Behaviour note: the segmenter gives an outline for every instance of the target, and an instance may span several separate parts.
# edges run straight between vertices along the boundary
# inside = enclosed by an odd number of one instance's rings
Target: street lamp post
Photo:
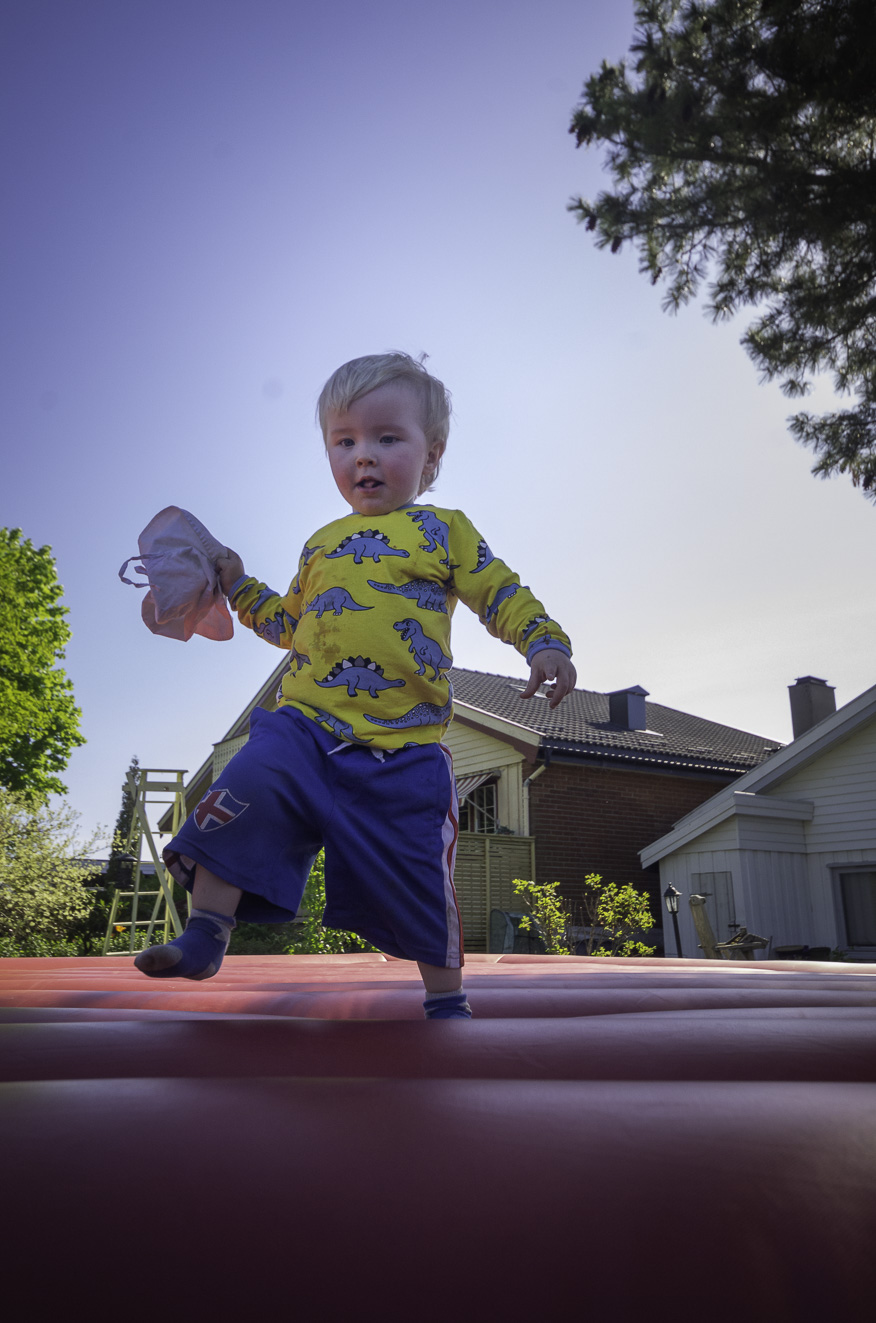
[[[679,958],[683,958],[678,922],[678,903],[681,893],[671,883],[663,894],[666,908],[672,918],[677,954]]]

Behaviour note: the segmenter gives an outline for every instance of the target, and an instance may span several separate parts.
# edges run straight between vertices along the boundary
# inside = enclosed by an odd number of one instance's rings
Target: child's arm
[[[521,697],[525,699],[532,698],[541,684],[553,682],[554,686],[551,692],[549,707],[553,710],[569,692],[573,691],[577,678],[576,669],[568,656],[557,649],[544,649],[534,655],[530,667],[530,678],[526,689],[522,692]]]
[[[268,642],[282,648],[294,650],[293,636],[297,625],[297,615],[290,612],[288,597],[284,598],[273,590],[247,576],[242,560],[238,554],[229,548],[224,556],[217,558],[215,564],[219,574],[220,586],[242,623]]]
[[[451,534],[454,587],[460,599],[476,612],[491,634],[516,648],[526,659],[530,667],[530,680],[521,697],[531,698],[543,682],[555,682],[549,706],[554,709],[574,687],[577,677],[571,661],[571,645],[569,639],[543,606],[503,561],[495,557],[479,533],[461,511],[454,514]]]

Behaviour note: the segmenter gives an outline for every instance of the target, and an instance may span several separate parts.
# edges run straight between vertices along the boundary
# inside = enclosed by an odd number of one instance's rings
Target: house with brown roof
[[[657,869],[643,874],[638,852],[671,828],[674,822],[759,765],[779,747],[775,742],[648,701],[641,685],[609,694],[577,689],[551,712],[545,687],[530,700],[522,700],[523,680],[454,667],[449,673],[454,693],[454,717],[448,736],[460,799],[460,832],[455,879],[469,950],[487,950],[491,912],[519,910],[512,886],[514,878],[561,882],[561,894],[574,902],[587,873],[599,872],[608,880],[649,890],[655,919],[661,924]],[[234,753],[246,742],[252,708],[275,709],[277,687],[288,662],[285,657],[187,784],[187,806],[192,809]]]

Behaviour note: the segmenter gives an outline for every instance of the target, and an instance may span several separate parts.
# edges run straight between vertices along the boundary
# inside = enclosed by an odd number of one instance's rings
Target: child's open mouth
[[[356,484],[358,488],[368,490],[375,489],[383,484],[380,481],[375,479],[364,479]]]

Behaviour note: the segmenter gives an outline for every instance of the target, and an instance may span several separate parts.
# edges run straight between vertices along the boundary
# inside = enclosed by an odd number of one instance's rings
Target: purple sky
[[[2,310],[6,372],[2,397],[3,473],[0,520],[53,547],[74,633],[67,660],[89,743],[73,755],[66,778],[85,827],[114,821],[126,763],[196,769],[280,657],[241,631],[230,644],[176,643],[150,636],[139,619],[139,597],[115,576],[152,514],[171,502],[191,509],[261,577],[285,589],[307,533],[342,511],[311,415],[323,379],[348,357],[395,347],[425,352],[454,395],[456,419],[436,501],[463,508],[562,622],[574,641],[580,686],[603,691],[641,682],[656,701],[781,740],[790,738],[786,685],[807,672],[829,679],[841,704],[874,682],[874,510],[845,482],[817,483],[784,426],[790,407],[775,387],[762,387],[737,341],[744,323],[713,329],[696,307],[670,319],[631,254],[600,253],[564,209],[570,195],[600,188],[600,154],[576,152],[566,128],[585,76],[628,49],[633,6],[625,0],[506,0],[304,5],[285,0],[6,0],[0,15],[0,89],[5,191]],[[454,649],[458,665],[522,676],[526,665],[459,608]]]

